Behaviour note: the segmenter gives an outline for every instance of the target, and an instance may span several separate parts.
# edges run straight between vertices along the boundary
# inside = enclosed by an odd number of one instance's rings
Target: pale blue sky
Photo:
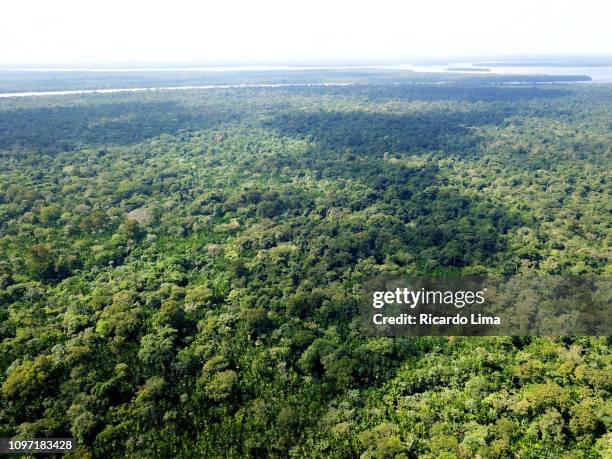
[[[346,60],[391,59],[477,55],[556,54],[612,54],[612,0],[529,0],[499,1],[491,0],[345,1],[323,0],[297,1],[285,0],[247,1],[225,0],[212,1],[54,0],[5,0],[0,7],[0,64],[136,63],[140,62],[185,63],[287,62],[342,59]]]

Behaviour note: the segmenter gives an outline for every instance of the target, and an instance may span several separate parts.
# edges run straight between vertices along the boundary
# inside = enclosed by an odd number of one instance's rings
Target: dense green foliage
[[[389,84],[382,78],[353,86],[169,92],[0,100],[0,437],[76,437],[79,456],[288,457],[610,457],[612,453],[610,390],[612,361],[609,338],[365,338],[360,335],[357,305],[362,280],[381,273],[453,275],[479,273],[612,274],[608,244],[610,229],[610,131],[612,87],[605,85],[488,85],[484,76],[465,84]]]

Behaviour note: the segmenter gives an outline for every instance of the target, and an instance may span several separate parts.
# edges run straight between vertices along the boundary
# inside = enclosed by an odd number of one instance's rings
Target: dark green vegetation
[[[341,87],[195,91],[0,100],[0,437],[76,437],[80,456],[285,457],[611,457],[610,394],[612,379],[609,338],[361,338],[357,309],[361,281],[371,275],[400,273],[447,275],[482,273],[610,274],[610,131],[612,87],[604,85],[487,85],[485,77],[441,84],[382,84],[373,78],[368,84]]]

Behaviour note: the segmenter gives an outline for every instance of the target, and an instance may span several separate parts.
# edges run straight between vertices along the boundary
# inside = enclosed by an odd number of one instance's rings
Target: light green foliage
[[[10,370],[7,377],[2,384],[2,392],[5,397],[17,399],[28,399],[42,393],[48,389],[47,384],[51,383],[50,378],[50,372],[53,366],[53,361],[48,355],[39,355],[33,360],[27,360]]]

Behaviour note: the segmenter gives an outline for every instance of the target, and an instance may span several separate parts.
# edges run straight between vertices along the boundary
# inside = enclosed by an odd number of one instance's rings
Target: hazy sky
[[[474,55],[612,53],[612,0],[512,0],[401,0],[345,1],[323,0],[246,1],[224,0],[209,1],[59,0],[4,0],[0,5],[0,64],[45,64],[170,62],[178,63],[287,62],[342,59],[355,60]]]

